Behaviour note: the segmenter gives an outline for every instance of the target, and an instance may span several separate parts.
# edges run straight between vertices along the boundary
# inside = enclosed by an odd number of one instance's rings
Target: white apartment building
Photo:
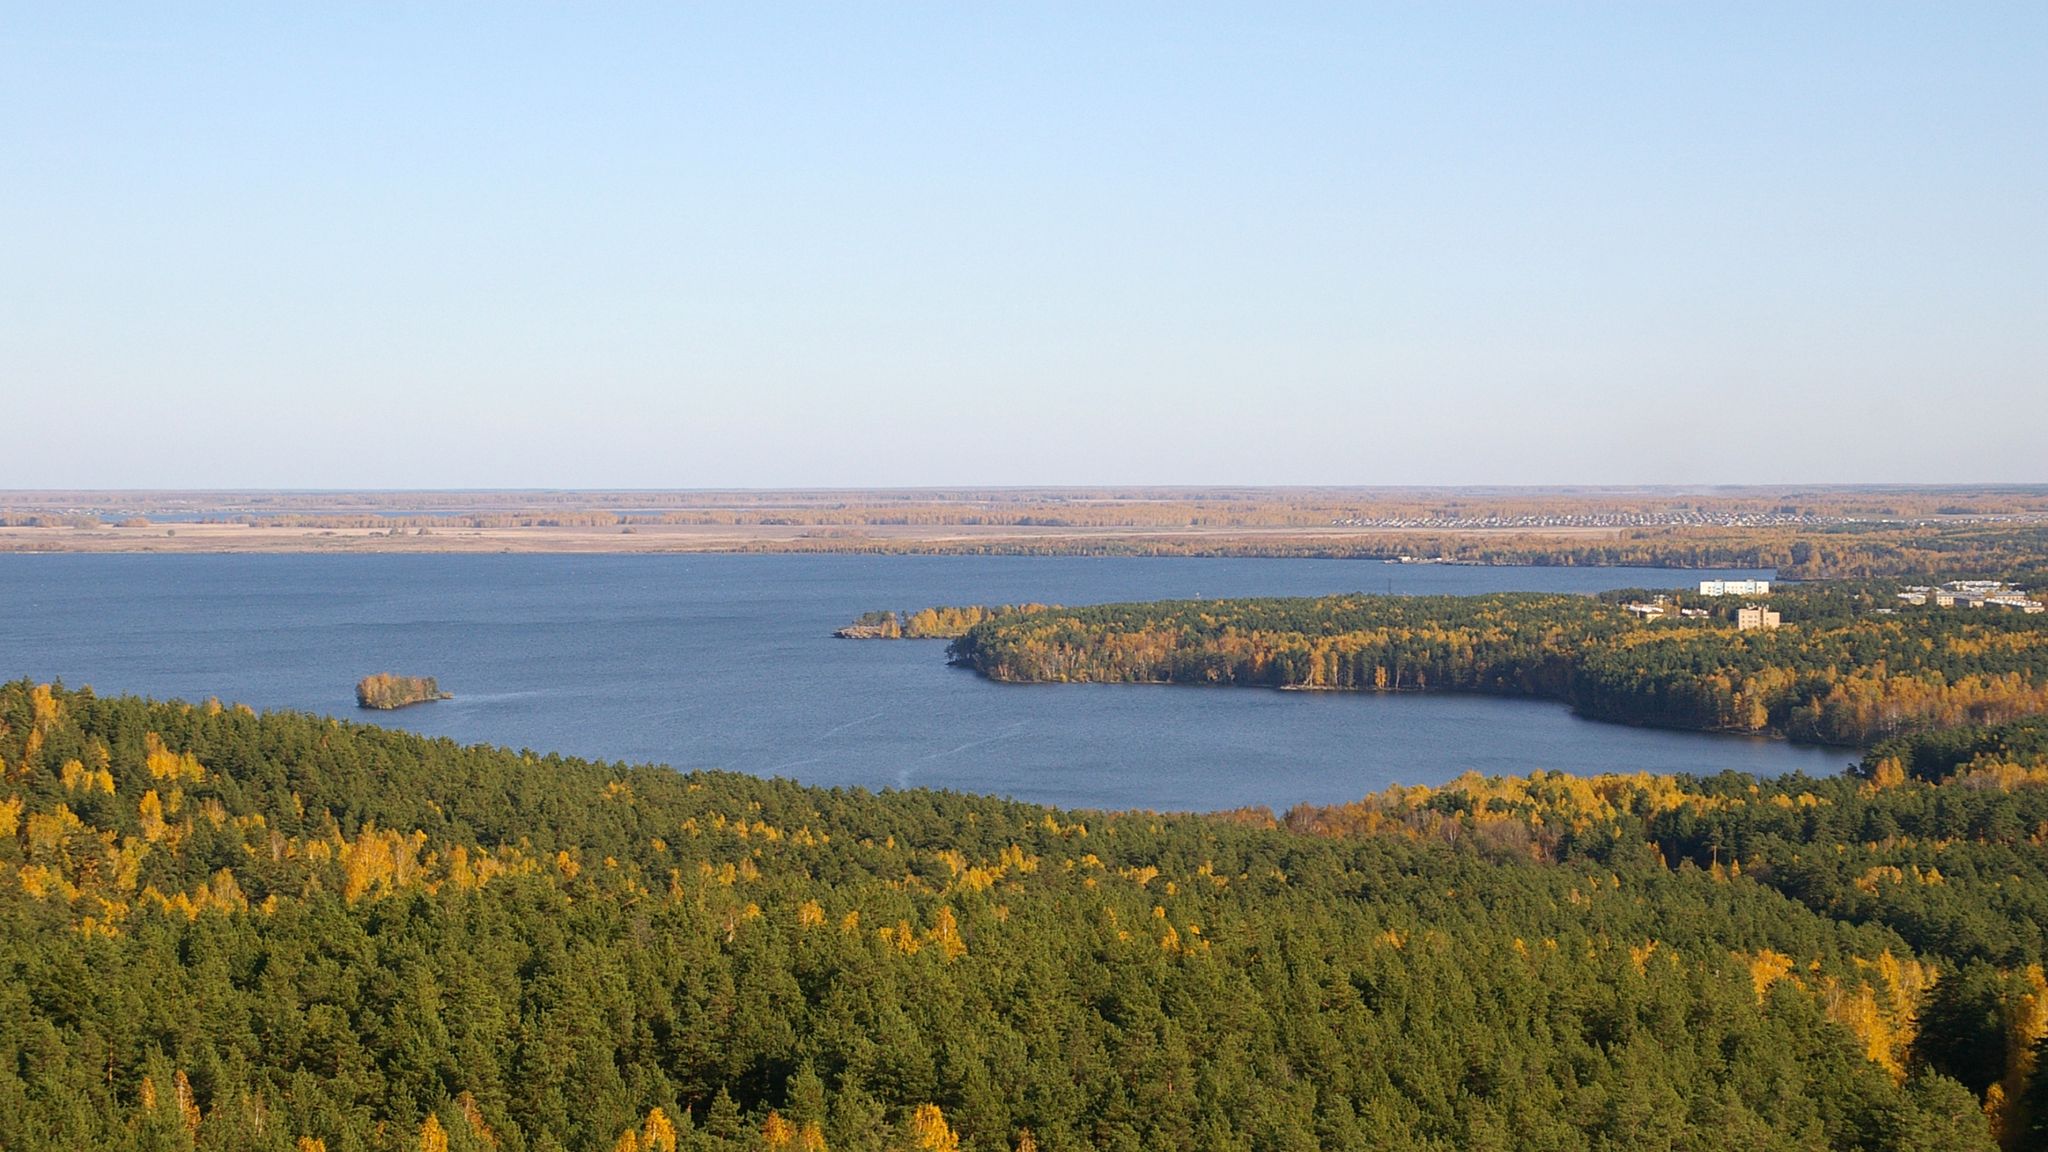
[[[1744,595],[1762,595],[1770,593],[1770,580],[1706,580],[1699,583],[1699,594],[1705,596]]]

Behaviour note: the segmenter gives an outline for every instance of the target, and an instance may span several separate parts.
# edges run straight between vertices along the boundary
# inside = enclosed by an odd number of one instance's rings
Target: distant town
[[[1900,600],[1916,605],[1932,604],[1937,607],[2002,608],[2033,614],[2048,611],[2048,606],[2027,593],[2002,581],[1982,580],[1956,580],[1937,586],[1908,586],[1897,594]]]
[[[1695,620],[1708,620],[1713,615],[1708,609],[1679,606],[1669,595],[1657,595],[1646,601],[1636,601],[1623,605],[1624,609],[1644,621],[1672,618]],[[1745,605],[1737,609],[1736,624],[1739,631],[1776,629],[1781,626],[1781,616],[1778,611],[1757,605]]]
[[[1709,609],[1681,606],[1673,595],[1660,594],[1623,605],[1624,609],[1643,621],[1673,618],[1705,621],[1713,616]],[[1728,596],[1761,596],[1770,594],[1771,582],[1767,580],[1743,579],[1734,580],[1717,579],[1698,582],[1699,596],[1716,598]],[[1758,605],[1743,605],[1736,610],[1736,627],[1740,631],[1777,629],[1782,624],[1781,616],[1778,611]]]
[[[1912,605],[1932,605],[1939,608],[2001,608],[2035,615],[2048,610],[2048,606],[2031,594],[2005,582],[1990,580],[1954,580],[1938,586],[1908,586],[1896,593],[1899,600]],[[1712,614],[1708,609],[1681,606],[1673,595],[1661,594],[1624,604],[1624,609],[1643,621],[1666,619],[1708,619]],[[1768,596],[1772,588],[1769,580],[1705,580],[1698,583],[1698,595],[1703,597],[1748,596]],[[1737,609],[1736,624],[1739,631],[1776,629],[1782,625],[1781,613],[1759,604],[1747,604]],[[1882,614],[1891,614],[1893,609],[1878,609]]]

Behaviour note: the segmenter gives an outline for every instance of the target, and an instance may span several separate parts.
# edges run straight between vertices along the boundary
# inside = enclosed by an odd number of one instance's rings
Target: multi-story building
[[[1898,593],[1899,600],[1918,605],[1932,602],[1935,606],[1946,608],[1961,607],[1972,608],[1999,607],[2033,614],[2048,611],[2048,607],[2035,598],[2000,581],[1969,580],[1950,582],[1939,587],[1908,586]]]

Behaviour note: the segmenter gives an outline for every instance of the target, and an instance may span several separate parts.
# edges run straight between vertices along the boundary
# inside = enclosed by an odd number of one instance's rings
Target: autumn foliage
[[[1010,612],[985,619],[953,642],[953,656],[994,679],[1021,681],[1175,682],[1341,691],[1457,691],[1560,699],[1595,718],[1691,729],[1767,733],[1826,743],[1861,745],[1920,729],[1998,723],[2048,712],[2048,617],[1999,611],[1899,610],[1884,587],[1784,589],[1772,600],[1789,622],[1777,631],[1737,631],[1730,603],[1713,603],[1707,617],[1641,623],[1621,607],[1622,598],[1526,594],[1449,597],[1344,596],[1323,598],[1169,602]]]
[[[433,677],[398,676],[388,673],[377,673],[363,678],[357,685],[356,696],[359,708],[389,710],[447,698]]]
[[[886,795],[471,747],[317,717],[121,699],[15,682],[0,690],[0,1147],[405,1152],[536,1148],[644,1152],[1142,1147],[1626,1147],[1654,1119],[1674,1147],[1962,1149],[2039,1146],[2048,1009],[2039,913],[2048,897],[2048,735],[2023,724],[1903,738],[1841,778],[1481,776],[1273,817],[1058,811],[991,798],[911,791]]]

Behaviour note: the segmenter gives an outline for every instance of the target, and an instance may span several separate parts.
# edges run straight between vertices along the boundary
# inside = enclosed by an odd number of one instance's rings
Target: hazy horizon
[[[1112,493],[1205,496],[1255,492],[1292,493],[1472,494],[1517,493],[1557,495],[1655,493],[1726,496],[1811,492],[1936,493],[2048,492],[2048,482],[1788,482],[1772,484],[1722,483],[1510,483],[1378,484],[1144,483],[973,484],[697,486],[609,486],[503,485],[387,486],[359,485],[280,487],[229,485],[205,487],[159,487],[56,486],[0,489],[0,499],[24,495],[285,496],[523,495],[528,494],[611,496],[654,495],[850,494],[963,496],[981,493]]]
[[[2018,3],[1949,8],[1845,4],[1686,7],[1070,7],[676,10],[661,6],[392,9],[24,10],[0,27],[0,150],[0,393],[17,417],[0,468],[0,490],[648,490],[1121,487],[1524,487],[2043,483],[2048,402],[2048,87],[2048,8]]]

